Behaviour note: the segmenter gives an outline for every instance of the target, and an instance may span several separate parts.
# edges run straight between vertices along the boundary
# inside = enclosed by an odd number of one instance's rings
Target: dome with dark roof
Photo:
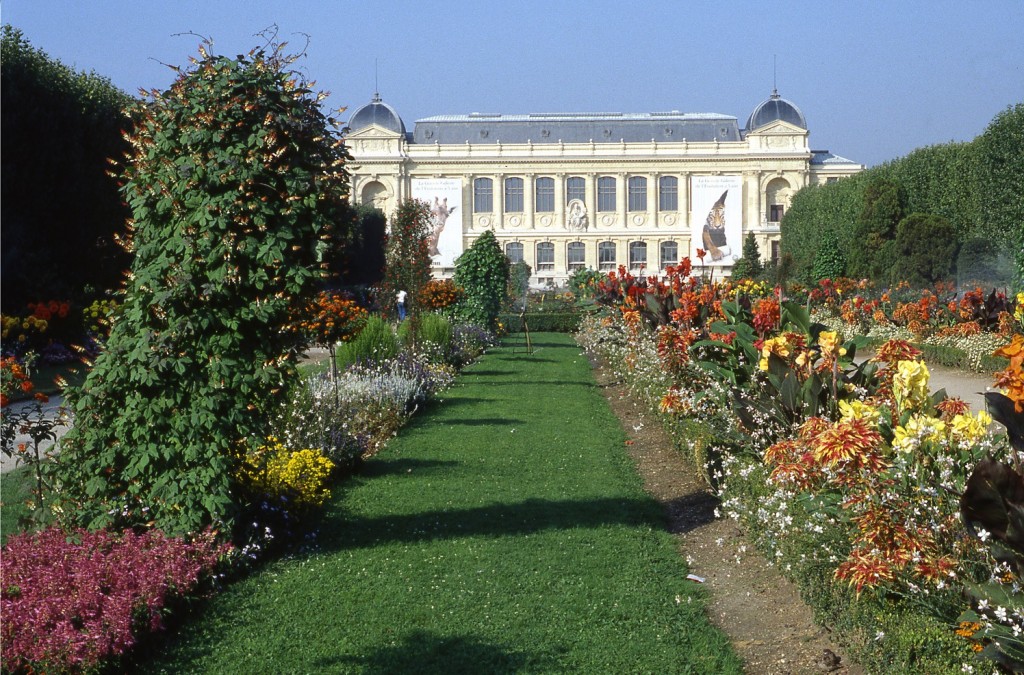
[[[808,128],[805,117],[798,107],[792,102],[780,97],[774,88],[770,98],[759,104],[751,114],[747,121],[746,130],[753,130],[777,120],[781,120],[806,130]]]
[[[378,126],[398,134],[405,135],[406,131],[403,121],[392,107],[382,101],[379,94],[375,93],[372,102],[359,108],[352,114],[347,126],[351,132],[373,125]]]

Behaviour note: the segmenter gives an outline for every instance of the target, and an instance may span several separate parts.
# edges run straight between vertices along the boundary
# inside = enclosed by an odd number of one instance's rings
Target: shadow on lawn
[[[467,509],[457,509],[350,519],[340,513],[323,521],[320,528],[318,553],[396,543],[407,543],[480,536],[517,536],[555,529],[597,528],[612,525],[664,527],[664,512],[658,503],[648,498],[608,498],[582,501],[531,499],[519,503],[491,505]]]
[[[381,646],[366,656],[340,656],[322,660],[315,664],[325,672],[342,672],[358,668],[360,672],[379,675],[398,673],[513,673],[527,671],[549,670],[556,662],[549,656],[520,651],[482,641],[472,636],[445,637],[426,631],[418,630],[405,635],[401,643],[393,646]]]
[[[375,458],[361,465],[358,473],[361,477],[368,478],[405,474],[414,472],[418,475],[425,473],[430,473],[440,470],[448,471],[462,463],[455,461],[431,460],[423,460],[407,458],[380,459]]]

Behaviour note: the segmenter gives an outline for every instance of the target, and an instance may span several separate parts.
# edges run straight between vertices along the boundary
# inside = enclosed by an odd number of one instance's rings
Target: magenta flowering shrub
[[[189,541],[169,537],[158,531],[114,533],[79,530],[69,533],[54,527],[38,532],[12,536],[4,547],[0,564],[0,612],[4,618],[0,628],[5,671],[78,671],[98,666],[108,659],[123,654],[134,645],[138,632],[161,629],[164,606],[171,597],[185,596],[213,570],[230,545],[218,542],[210,530]]]

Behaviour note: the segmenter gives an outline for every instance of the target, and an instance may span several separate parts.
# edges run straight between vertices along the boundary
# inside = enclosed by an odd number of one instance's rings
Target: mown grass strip
[[[645,494],[624,450],[624,436],[595,385],[588,364],[568,335],[540,334],[533,356],[499,348],[467,370],[442,402],[419,414],[391,445],[339,490],[324,519],[316,553],[277,562],[211,600],[138,669],[147,672],[446,672],[730,673],[742,670],[724,635],[707,622],[701,588],[685,580],[686,568],[664,528],[661,508]]]

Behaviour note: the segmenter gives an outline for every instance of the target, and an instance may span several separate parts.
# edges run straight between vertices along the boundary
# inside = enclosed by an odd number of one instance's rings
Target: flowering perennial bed
[[[1005,668],[1017,668],[1024,653],[1024,602],[1020,593],[1020,551],[1003,521],[993,520],[979,501],[1000,499],[986,491],[1021,479],[1006,462],[1018,459],[1004,435],[989,432],[990,417],[984,412],[972,413],[962,401],[931,394],[921,352],[905,341],[890,340],[879,347],[873,360],[856,365],[853,359],[864,341],[848,339],[813,319],[806,308],[750,284],[716,283],[690,275],[688,261],[664,278],[638,279],[621,270],[602,281],[599,298],[610,311],[585,321],[577,340],[586,348],[616,365],[634,393],[659,412],[680,448],[690,456],[722,497],[721,514],[742,521],[765,554],[796,580],[822,620],[837,629],[864,665],[880,672],[969,672],[978,667],[974,652]],[[1015,429],[1024,415],[1020,363],[1024,342],[1012,303],[993,324],[1000,355],[1011,360],[997,383],[1009,396],[994,410]]]
[[[106,532],[78,531],[67,533],[53,527],[37,533],[13,536],[4,548],[2,574],[4,672],[62,672],[94,669],[133,647],[139,628],[155,630],[162,626],[164,610],[171,599],[188,596],[215,568],[219,560],[229,552],[231,546],[217,542],[212,532],[203,533],[190,541],[167,537],[157,531],[116,535]]]

